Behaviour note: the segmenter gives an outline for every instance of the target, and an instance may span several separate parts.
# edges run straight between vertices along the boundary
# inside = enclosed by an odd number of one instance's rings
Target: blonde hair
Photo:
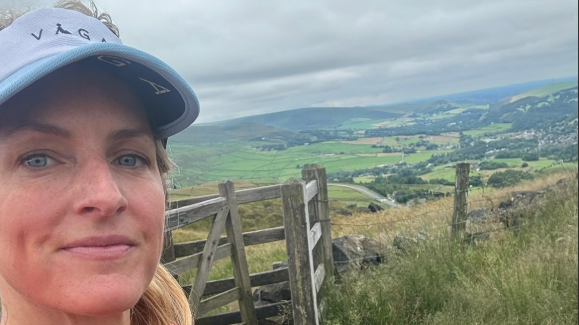
[[[157,268],[156,273],[151,283],[139,301],[131,310],[131,325],[193,325],[194,322],[188,301],[181,286],[160,263]],[[100,20],[116,35],[121,36],[118,27],[114,24],[110,15],[106,13],[99,12],[94,2],[91,0],[88,6],[79,0],[61,0],[54,7],[61,8],[77,11]],[[165,180],[173,165],[164,148],[161,140],[156,140],[156,152],[159,171]],[[9,26],[19,17],[26,13],[29,10],[20,10],[11,9],[0,11],[0,31]]]
[[[120,37],[120,32],[117,26],[113,23],[112,18],[108,13],[100,13],[95,3],[91,0],[88,6],[81,1],[77,0],[61,0],[56,3],[54,7],[77,11],[89,16],[93,17],[101,21],[105,25],[118,37]],[[30,10],[28,9],[21,10],[13,9],[7,9],[0,13],[0,31],[9,26],[18,18]]]

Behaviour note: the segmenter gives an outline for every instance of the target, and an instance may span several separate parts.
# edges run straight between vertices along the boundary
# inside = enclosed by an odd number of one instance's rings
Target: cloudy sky
[[[197,92],[202,104],[201,122],[206,122],[262,113],[312,106],[351,106],[379,104],[460,92],[529,81],[578,75],[578,0],[284,0],[96,0],[98,6],[110,13],[121,29],[121,37],[126,44],[145,50],[165,60],[183,74]],[[0,4],[39,5],[46,0],[0,0]]]

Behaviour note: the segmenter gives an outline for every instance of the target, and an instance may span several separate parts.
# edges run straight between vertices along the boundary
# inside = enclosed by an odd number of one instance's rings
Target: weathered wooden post
[[[176,259],[175,254],[175,250],[171,231],[167,232],[165,232],[163,240],[163,252],[161,258],[161,263],[164,264],[175,261]]]
[[[314,201],[310,206],[316,210],[316,220],[312,220],[312,222],[320,222],[322,230],[322,237],[321,241],[323,256],[322,256],[324,265],[326,270],[326,275],[331,279],[334,275],[334,265],[333,256],[332,237],[331,220],[329,211],[329,201],[327,181],[326,168],[316,165],[312,165],[302,171],[303,179],[307,182],[315,180],[318,185],[318,194]]]
[[[161,263],[164,264],[175,261],[176,260],[174,244],[172,235],[172,231],[168,231],[164,233],[163,244],[163,251],[161,257]],[[166,206],[166,209],[173,209],[177,207],[177,203],[172,202]],[[167,223],[166,226],[168,226]]]
[[[281,188],[281,195],[283,203],[283,210],[287,249],[289,256],[289,270],[290,284],[292,295],[293,320],[295,325],[318,325],[319,323],[317,300],[317,293],[315,287],[315,272],[313,268],[313,256],[310,249],[310,228],[309,213],[306,200],[306,183],[300,180],[293,179],[284,183]]]
[[[215,260],[217,250],[219,245],[221,234],[225,225],[227,217],[229,213],[229,207],[225,206],[219,210],[213,219],[213,222],[202,254],[202,258],[189,298],[189,302],[195,316],[199,318],[198,311],[212,266]]]
[[[465,231],[468,211],[468,200],[470,168],[470,163],[457,164],[456,171],[455,201],[454,206],[454,212],[452,222],[452,238],[461,238]]]
[[[231,253],[231,257],[233,266],[235,283],[239,291],[239,305],[243,323],[247,325],[257,325],[257,319],[255,307],[253,300],[252,291],[243,235],[241,223],[241,217],[239,211],[234,184],[232,181],[226,181],[219,184],[219,190],[222,197],[226,198],[229,206],[229,214],[225,225],[228,241],[232,244]]]

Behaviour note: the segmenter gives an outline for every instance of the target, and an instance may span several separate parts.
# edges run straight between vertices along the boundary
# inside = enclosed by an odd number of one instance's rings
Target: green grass
[[[475,137],[479,137],[483,136],[488,133],[494,134],[503,133],[510,129],[512,127],[512,123],[498,123],[479,129],[471,130],[463,132],[464,134]]]
[[[579,84],[578,82],[561,82],[557,83],[541,88],[537,89],[515,96],[511,100],[511,102],[527,97],[533,96],[542,98],[553,94],[563,90],[578,86]]]
[[[370,168],[387,164],[395,164],[401,161],[401,156],[395,156],[377,157],[382,150],[373,148],[369,145],[361,145],[331,142],[305,146],[295,147],[282,151],[261,151],[245,146],[233,148],[200,148],[182,145],[172,147],[173,156],[180,168],[176,177],[182,187],[225,179],[242,180],[263,180],[284,181],[291,177],[300,177],[302,167],[307,164],[318,164],[326,167],[329,173],[341,171],[351,171]]]
[[[425,180],[439,179],[443,179],[451,181],[455,181],[456,179],[456,169],[454,168],[447,168],[444,166],[440,166],[435,168],[433,172],[420,176]]]
[[[355,177],[354,180],[355,183],[370,183],[376,179],[376,177],[374,176],[364,176],[360,177]]]
[[[405,157],[405,161],[410,164],[414,164],[426,161],[430,159],[433,155],[438,154],[442,154],[452,152],[452,150],[433,150],[431,151],[425,151],[414,154],[406,155]]]
[[[418,143],[421,139],[420,140],[419,136],[401,136],[399,137],[400,141],[398,141],[399,144],[404,146],[408,146],[412,144]]]
[[[500,324],[511,325],[569,325],[578,323],[578,217],[577,187],[567,191],[554,193],[541,203],[521,211],[526,221],[525,226],[518,231],[498,234],[491,240],[479,245],[467,245],[456,242],[443,235],[415,247],[406,254],[387,253],[385,266],[371,268],[363,272],[344,276],[332,287],[328,287],[326,293],[328,312],[324,325],[460,325],[467,324],[490,325]]]
[[[337,129],[342,130],[366,130],[374,128],[376,124],[384,123],[386,121],[384,120],[360,119],[353,119],[351,120],[344,123],[344,124],[337,128]]]
[[[381,123],[376,124],[377,127],[388,127],[392,128],[397,127],[408,125],[415,123],[415,119],[413,118],[401,117],[403,118],[394,119],[390,119],[385,121]]]
[[[502,159],[494,159],[493,161],[500,163],[505,163],[511,167],[521,167],[524,162],[519,158],[504,158]]]
[[[528,166],[534,169],[539,169],[553,167],[557,165],[558,163],[554,160],[553,160],[542,158],[541,160],[537,161],[526,162],[526,163],[530,165]],[[525,163],[522,159],[516,158],[510,158],[506,159],[496,159],[493,161],[506,163],[512,168],[516,168],[520,167]]]

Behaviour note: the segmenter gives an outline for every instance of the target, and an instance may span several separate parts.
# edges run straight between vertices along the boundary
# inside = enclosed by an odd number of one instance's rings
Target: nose
[[[79,215],[92,216],[96,218],[110,217],[118,214],[126,210],[129,203],[119,187],[118,180],[112,172],[109,163],[103,159],[94,159],[79,170],[75,178],[75,186],[77,189],[76,193],[77,197],[74,204],[74,211]]]

